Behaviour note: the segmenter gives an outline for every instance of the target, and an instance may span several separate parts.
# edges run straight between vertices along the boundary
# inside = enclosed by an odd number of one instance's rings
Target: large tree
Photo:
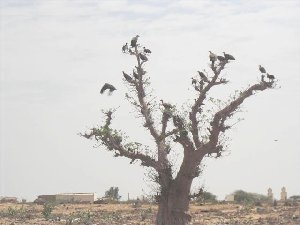
[[[135,58],[137,63],[133,68],[133,74],[124,74],[124,80],[128,87],[129,93],[125,93],[126,98],[135,108],[144,121],[143,127],[148,130],[154,141],[155,148],[151,150],[156,154],[149,154],[148,147],[136,142],[129,142],[124,133],[112,128],[112,116],[115,110],[105,110],[105,121],[103,125],[91,129],[82,135],[89,139],[94,139],[100,144],[104,146],[106,150],[114,152],[115,157],[124,157],[129,158],[131,162],[140,161],[142,166],[149,168],[155,172],[154,179],[159,187],[157,225],[186,225],[192,219],[188,212],[191,195],[190,191],[193,179],[199,176],[202,160],[206,157],[220,157],[225,150],[226,144],[225,134],[232,126],[232,117],[239,109],[244,100],[252,96],[257,92],[266,90],[275,87],[275,82],[271,75],[266,81],[263,73],[259,82],[250,86],[244,90],[237,92],[227,100],[214,100],[209,94],[212,88],[229,83],[221,74],[225,66],[234,59],[228,55],[220,56],[210,53],[210,72],[199,72],[197,77],[192,78],[192,84],[196,92],[196,98],[190,106],[187,113],[178,111],[174,105],[162,101],[159,105],[154,103],[147,93],[150,83],[145,68],[150,53],[137,42],[138,35],[131,41],[131,45],[123,45],[123,53]],[[169,154],[173,149],[173,145],[178,145],[182,148],[183,156],[180,167],[176,173],[173,164],[170,160]],[[211,110],[211,101],[218,105],[217,110]]]

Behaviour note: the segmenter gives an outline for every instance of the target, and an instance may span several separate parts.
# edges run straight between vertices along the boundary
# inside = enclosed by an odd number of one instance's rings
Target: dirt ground
[[[4,204],[0,204],[0,225],[13,225],[17,224],[28,225],[43,225],[58,224],[69,225],[73,224],[90,225],[147,225],[154,224],[157,206],[146,204],[136,208],[129,204],[75,204],[55,205],[52,211],[42,205],[30,204],[15,204],[8,203]],[[277,225],[281,224],[286,225],[300,225],[300,205],[288,206],[262,206],[258,207],[252,206],[245,206],[234,204],[216,204],[214,205],[207,205],[201,206],[191,205],[190,211],[193,218],[191,224],[196,225],[261,225],[273,224]],[[44,218],[48,216],[47,220]]]

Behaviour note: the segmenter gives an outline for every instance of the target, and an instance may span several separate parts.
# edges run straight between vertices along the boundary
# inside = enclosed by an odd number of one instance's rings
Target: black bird
[[[126,43],[126,44],[122,46],[122,51],[124,54],[127,50],[128,52],[128,43]]]
[[[227,59],[225,57],[221,56],[217,56],[217,59],[220,61],[225,61]]]
[[[140,53],[139,52],[139,56],[142,61],[148,61],[148,59],[144,54]]]
[[[129,47],[129,50],[128,50],[131,55],[135,54],[134,53]]]
[[[191,78],[192,80],[192,84],[195,85],[196,85],[197,81],[195,78]]]
[[[144,46],[143,49],[145,53],[150,53],[148,54],[152,53],[151,50],[147,49],[146,49]]]
[[[213,62],[217,60],[217,55],[213,53],[210,51],[208,52],[210,52],[209,57],[211,62]]]
[[[268,79],[273,81],[275,78],[275,76],[273,75],[271,75],[267,73],[267,77]]]
[[[259,64],[259,69],[261,73],[266,73],[266,72],[265,68],[260,65]]]
[[[168,103],[166,103],[162,100],[159,100],[161,101],[163,106],[164,106],[165,109],[170,109],[174,107],[170,104]]]
[[[136,47],[137,41],[139,37],[139,35],[136,35],[136,36],[132,38],[131,43],[131,47]]]
[[[127,82],[128,81],[130,83],[134,82],[133,81],[132,77],[123,71],[122,70],[123,75]]]
[[[133,75],[135,79],[139,79],[139,77],[137,73],[133,70]]]
[[[227,55],[224,51],[223,53],[226,60],[235,60],[235,59],[232,55],[228,54]]]
[[[208,79],[203,72],[197,71],[199,74],[201,78],[204,82],[209,82]]]
[[[102,94],[108,89],[110,94],[117,89],[112,85],[108,83],[105,83],[101,89],[100,92]]]

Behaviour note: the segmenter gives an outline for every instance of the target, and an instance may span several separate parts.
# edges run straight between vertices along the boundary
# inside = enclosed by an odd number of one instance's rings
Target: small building
[[[18,201],[16,197],[3,197],[0,199],[0,203],[17,203]]]
[[[64,193],[60,194],[57,194],[56,197],[55,202],[58,203],[93,203],[95,199],[94,193]]]
[[[43,204],[47,202],[55,202],[56,200],[56,195],[39,195],[37,199],[33,201],[35,202],[33,203],[42,204]]]
[[[267,197],[270,202],[274,201],[273,200],[273,193],[271,188],[270,187],[267,191]]]
[[[235,197],[234,194],[230,194],[225,197],[225,202],[234,202],[235,201]]]
[[[287,199],[287,195],[286,188],[284,187],[282,187],[281,192],[281,196],[280,200],[282,201],[286,201]]]

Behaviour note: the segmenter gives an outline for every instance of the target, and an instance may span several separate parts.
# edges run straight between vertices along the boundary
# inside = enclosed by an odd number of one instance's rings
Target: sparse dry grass
[[[128,204],[105,204],[101,205],[95,204],[67,204],[56,205],[51,214],[50,220],[45,220],[41,213],[43,209],[43,205],[27,204],[0,204],[0,225],[20,224],[25,225],[31,225],[70,224],[86,224],[109,225],[147,225],[154,224],[157,206],[153,205],[144,205],[138,208],[134,208]],[[190,209],[193,219],[191,224],[198,225],[219,225],[228,224],[232,225],[253,224],[270,224],[279,225],[277,224],[293,225],[300,224],[300,219],[295,217],[300,216],[300,206],[279,206],[275,208],[270,206],[258,207],[243,206],[234,204],[215,204],[201,206],[191,205]]]

